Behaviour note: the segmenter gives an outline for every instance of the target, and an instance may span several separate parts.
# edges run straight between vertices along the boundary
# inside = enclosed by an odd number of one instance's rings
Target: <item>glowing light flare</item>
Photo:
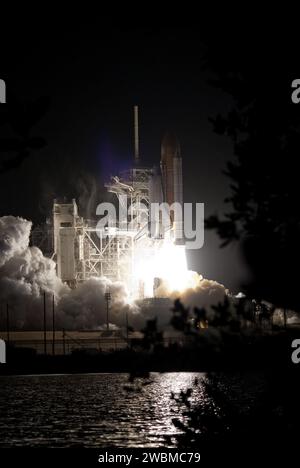
[[[185,246],[175,245],[172,241],[166,240],[161,245],[154,247],[153,245],[147,248],[140,248],[135,254],[134,269],[134,273],[137,295],[140,287],[142,284],[143,292],[145,297],[153,297],[153,291],[154,279],[158,278],[162,281],[158,289],[159,296],[167,296],[174,292],[182,292],[190,288],[194,288],[199,280],[199,276],[194,272],[188,270],[185,250]]]
[[[186,277],[188,272],[187,265],[185,250],[184,246],[178,246],[171,243],[167,243],[157,254],[156,259],[156,273],[158,277],[162,279],[165,283],[167,288],[173,290],[182,290],[185,286]]]

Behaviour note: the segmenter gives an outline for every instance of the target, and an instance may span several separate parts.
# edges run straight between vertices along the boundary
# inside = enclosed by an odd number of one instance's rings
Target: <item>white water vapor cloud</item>
[[[50,320],[52,304],[52,299],[54,295],[57,328],[64,328],[68,330],[92,329],[103,328],[107,321],[106,310],[105,293],[108,287],[112,296],[109,311],[109,323],[115,328],[125,327],[126,321],[136,329],[140,329],[144,326],[147,319],[157,317],[160,329],[168,326],[172,315],[171,308],[172,302],[166,301],[165,305],[151,304],[143,307],[130,303],[125,285],[120,282],[113,282],[105,278],[92,278],[78,285],[76,289],[71,289],[59,279],[56,273],[56,265],[54,261],[44,256],[39,248],[30,246],[30,234],[32,223],[20,217],[6,216],[0,218],[0,300],[3,309],[8,303],[10,311],[11,326],[20,329],[43,329],[43,301],[45,292],[48,315]],[[184,305],[191,307],[209,307],[223,301],[226,291],[224,286],[214,281],[204,279],[195,272],[189,272],[191,280],[183,291],[172,291],[163,281],[158,292],[163,297],[173,300],[180,297]]]

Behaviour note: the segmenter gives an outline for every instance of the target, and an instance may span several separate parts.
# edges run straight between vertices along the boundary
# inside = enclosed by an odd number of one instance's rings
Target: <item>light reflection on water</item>
[[[126,391],[124,387],[128,382],[128,374],[101,374],[0,377],[0,446],[30,446],[69,447],[73,446],[98,447],[116,446],[121,447],[150,447],[167,446],[164,436],[178,433],[172,422],[177,406],[170,397],[171,392],[177,393],[192,386],[193,381],[196,377],[201,381],[191,398],[202,406],[208,398],[201,382],[206,374],[194,373],[155,373],[151,373],[151,383],[141,386],[143,381],[139,379],[140,391]]]

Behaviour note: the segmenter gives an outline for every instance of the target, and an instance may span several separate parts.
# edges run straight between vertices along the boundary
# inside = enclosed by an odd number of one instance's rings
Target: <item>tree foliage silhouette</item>
[[[231,140],[234,154],[233,160],[228,162],[225,173],[230,180],[230,195],[225,201],[228,207],[224,216],[213,215],[206,220],[206,227],[216,230],[222,241],[222,247],[235,240],[240,241],[248,264],[252,273],[252,280],[247,286],[248,293],[259,299],[264,299],[280,306],[300,310],[300,300],[298,290],[298,275],[294,274],[293,269],[298,268],[300,263],[300,244],[299,175],[298,171],[300,147],[300,107],[292,103],[291,98],[292,89],[291,84],[296,74],[277,73],[270,75],[264,75],[255,69],[242,72],[214,72],[214,77],[209,83],[231,97],[232,106],[227,115],[217,115],[211,119],[215,132],[220,135],[225,135]],[[209,57],[207,64],[212,70],[216,70],[216,58],[212,53]]]

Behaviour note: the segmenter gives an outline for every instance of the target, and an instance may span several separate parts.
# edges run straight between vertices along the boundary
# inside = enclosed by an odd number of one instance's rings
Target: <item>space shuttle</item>
[[[151,229],[151,237],[158,239],[169,237],[177,244],[184,244],[183,225],[183,184],[182,165],[181,150],[179,142],[175,134],[168,132],[164,136],[161,143],[161,154],[159,167],[155,166],[151,169],[149,179],[149,195],[150,213],[151,211],[151,204],[161,204],[165,203],[171,208],[170,215],[167,225],[163,221],[161,212],[158,219],[150,216],[152,224]],[[134,158],[136,170],[140,167],[142,169],[139,151],[139,137],[138,106],[134,106]]]

